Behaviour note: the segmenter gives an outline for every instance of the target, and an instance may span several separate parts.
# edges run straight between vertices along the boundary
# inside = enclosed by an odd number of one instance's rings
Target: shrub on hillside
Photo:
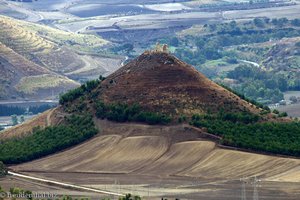
[[[129,122],[133,121],[138,122],[142,122],[150,124],[166,124],[170,122],[171,118],[168,116],[164,114],[149,112],[144,112],[138,104],[129,105],[120,103],[114,104],[110,104],[106,105],[103,101],[99,101],[95,103],[96,116],[99,118],[103,119],[105,118],[112,121],[121,122]]]

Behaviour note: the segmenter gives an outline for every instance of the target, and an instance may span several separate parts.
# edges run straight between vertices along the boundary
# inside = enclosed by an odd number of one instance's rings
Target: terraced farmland
[[[26,30],[20,23],[14,21],[4,17],[0,17],[0,26],[2,27],[0,31],[0,41],[1,41],[6,45],[10,47],[15,51],[20,54],[22,55],[26,55],[30,53],[42,52],[47,53],[55,47],[55,45],[49,41],[47,41],[36,34],[34,32]]]
[[[14,39],[13,44],[18,48],[24,52],[26,52],[26,49],[35,52],[39,52],[42,50],[47,50],[57,48],[62,45],[67,46],[75,50],[82,50],[91,51],[95,48],[99,48],[109,43],[107,41],[97,36],[93,35],[89,35],[73,33],[64,31],[46,26],[17,20],[0,15],[0,24],[4,28],[0,30],[0,40],[10,37]]]
[[[92,35],[87,35],[67,32],[38,24],[22,21],[0,15],[0,67],[3,72],[0,77],[1,82],[0,89],[1,98],[5,99],[14,98],[23,98],[24,96],[28,98],[53,98],[62,92],[74,87],[78,86],[77,80],[95,79],[102,74],[109,74],[120,66],[121,61],[121,57],[111,58],[107,56],[103,57],[96,54],[101,51],[102,46],[107,44],[108,42],[99,37]],[[93,53],[93,56],[88,54]]]

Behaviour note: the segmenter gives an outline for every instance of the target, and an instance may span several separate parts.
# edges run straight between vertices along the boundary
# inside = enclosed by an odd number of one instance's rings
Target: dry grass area
[[[47,126],[60,124],[64,118],[65,114],[61,111],[59,107],[58,107],[46,111],[27,121],[21,124],[2,131],[0,134],[0,140],[3,140],[13,138],[19,138],[27,135],[32,133],[32,130],[36,127],[47,127]]]
[[[4,97],[16,96],[19,94],[28,94],[40,97],[36,92],[40,90],[48,90],[53,89],[62,91],[66,88],[73,88],[78,86],[78,83],[64,76],[59,75],[43,66],[36,64],[7,46],[0,42],[0,68],[2,72],[0,75],[0,80],[3,80],[0,86],[2,88]]]
[[[47,88],[51,88],[64,87],[68,85],[80,86],[81,85],[72,80],[62,76],[56,75],[47,74],[43,74],[43,75],[23,77],[20,81],[16,86],[17,90],[26,94],[32,94],[37,92],[38,90]]]
[[[68,32],[46,26],[42,25],[14,19],[0,15],[0,23],[3,28],[0,31],[0,36],[5,38],[0,39],[5,39],[6,37],[11,36],[18,47],[21,51],[26,45],[25,51],[29,50],[34,51],[43,49],[46,53],[47,50],[55,48],[55,45],[64,45],[69,46],[77,50],[91,50],[94,48],[98,48],[108,43],[109,42],[99,37],[94,35],[90,35],[75,33]],[[14,34],[6,34],[9,32]]]
[[[19,73],[19,74],[28,75],[36,75],[46,73],[50,73],[50,71],[30,61],[14,51],[10,48],[4,44],[0,42],[0,57],[5,59],[6,60],[13,66],[14,66],[14,69],[12,70],[15,75]]]
[[[40,114],[32,119],[21,124],[13,127],[9,129],[5,130],[0,133],[0,140],[8,139],[9,138],[22,137],[32,133],[33,128],[36,127],[40,126],[41,127],[45,127],[48,125],[47,121],[48,115],[51,115],[52,111],[53,110],[50,110]]]
[[[55,49],[55,44],[49,41],[44,39],[29,29],[28,30],[23,26],[27,22],[23,22],[6,17],[2,16],[0,16],[0,24],[2,28],[0,30],[0,41],[4,42],[6,45],[11,47],[17,52],[23,55],[28,54],[29,52],[33,53],[35,52],[39,52],[43,51],[45,53],[49,53],[54,47]]]
[[[194,36],[198,36],[202,34],[205,34],[205,27],[204,29],[203,25],[193,25],[192,27],[185,29],[177,33],[178,36],[183,37],[190,36],[188,35]]]
[[[88,51],[86,52],[93,51],[93,49],[101,47],[109,43],[108,41],[103,39],[98,36],[94,35],[84,34],[69,32],[64,31],[46,26],[31,23],[27,23],[26,28],[33,31],[33,32],[38,34],[42,37],[54,42],[60,45],[66,45],[70,47],[75,50]]]
[[[42,36],[42,34],[48,34],[46,26],[44,31],[40,30],[34,30],[35,25],[38,27],[42,25],[39,25],[21,21],[6,17],[0,15],[0,23],[1,27],[3,27],[0,31],[0,41],[15,52],[29,61],[34,63],[51,71],[62,73],[70,71],[79,69],[83,65],[77,57],[79,56],[73,51],[64,47],[58,42]],[[71,43],[73,38],[69,38],[70,41],[65,44]],[[81,45],[75,41],[72,42]],[[52,30],[53,34],[56,33]],[[78,47],[75,48],[79,49]]]

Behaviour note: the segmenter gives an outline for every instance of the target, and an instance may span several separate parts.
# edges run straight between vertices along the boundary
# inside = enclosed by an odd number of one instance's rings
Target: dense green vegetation
[[[66,102],[71,102],[87,93],[91,92],[92,90],[96,88],[99,84],[99,83],[104,79],[100,77],[101,80],[94,80],[88,81],[84,84],[83,84],[79,87],[69,91],[66,93],[60,96],[59,103],[62,104],[62,105],[68,103]]]
[[[242,148],[265,152],[295,156],[300,156],[300,122],[281,123],[263,122],[258,122],[259,117],[255,115],[244,113],[220,113],[216,115],[194,115],[190,123],[192,125],[199,127],[206,127],[208,132],[222,137],[222,144]]]
[[[269,107],[258,102],[252,99],[247,98],[244,94],[240,93],[235,90],[232,89],[225,85],[221,84],[218,84],[223,87],[229,91],[240,97],[242,99],[248,102],[249,102],[259,108],[261,108],[267,112],[270,112],[270,108]]]
[[[228,73],[226,77],[237,80],[242,83],[234,87],[234,90],[238,91],[246,96],[251,99],[255,99],[262,102],[267,103],[274,103],[278,102],[284,98],[282,92],[289,90],[289,83],[288,76],[284,76],[283,74],[276,74],[263,70],[260,68],[247,65],[240,65],[233,70]]]
[[[133,44],[127,43],[126,44],[122,44],[122,45],[111,48],[110,50],[115,53],[122,53],[127,52],[125,53],[129,54],[133,51],[134,47]]]
[[[99,118],[106,119],[118,122],[132,122],[130,121],[141,122],[151,124],[166,124],[170,122],[172,118],[164,114],[149,112],[142,111],[141,106],[137,105],[139,104],[130,105],[118,103],[119,104],[109,104],[107,105],[101,101],[99,101],[95,104],[96,116]]]
[[[29,106],[28,108],[16,106],[12,106],[0,105],[0,116],[8,116],[15,115],[32,114],[36,114],[41,113],[49,109],[53,108],[53,106],[49,105],[33,106]]]
[[[14,164],[28,161],[42,157],[56,152],[66,148],[80,143],[93,136],[98,132],[94,125],[93,121],[91,116],[86,116],[72,115],[65,118],[65,124],[56,126],[48,127],[44,129],[38,128],[35,129],[32,134],[23,138],[15,138],[1,141],[0,146],[0,160],[7,164]]]
[[[141,197],[137,196],[134,196],[130,194],[126,194],[125,197],[120,197],[119,200],[141,200]]]

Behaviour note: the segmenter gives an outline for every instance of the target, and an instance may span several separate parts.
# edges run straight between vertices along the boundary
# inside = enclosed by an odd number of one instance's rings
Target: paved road
[[[122,68],[125,64],[125,62],[130,58],[127,56],[126,55],[125,59],[121,64]]]
[[[74,189],[83,190],[91,192],[99,193],[108,195],[121,196],[126,196],[123,194],[113,192],[96,189],[90,188],[87,187],[70,184],[65,183],[61,182],[44,179],[30,176],[25,175],[9,171],[8,170],[8,174],[14,176],[21,178],[28,179],[35,181],[41,182],[49,184],[49,183],[52,184],[59,186],[68,187]]]

